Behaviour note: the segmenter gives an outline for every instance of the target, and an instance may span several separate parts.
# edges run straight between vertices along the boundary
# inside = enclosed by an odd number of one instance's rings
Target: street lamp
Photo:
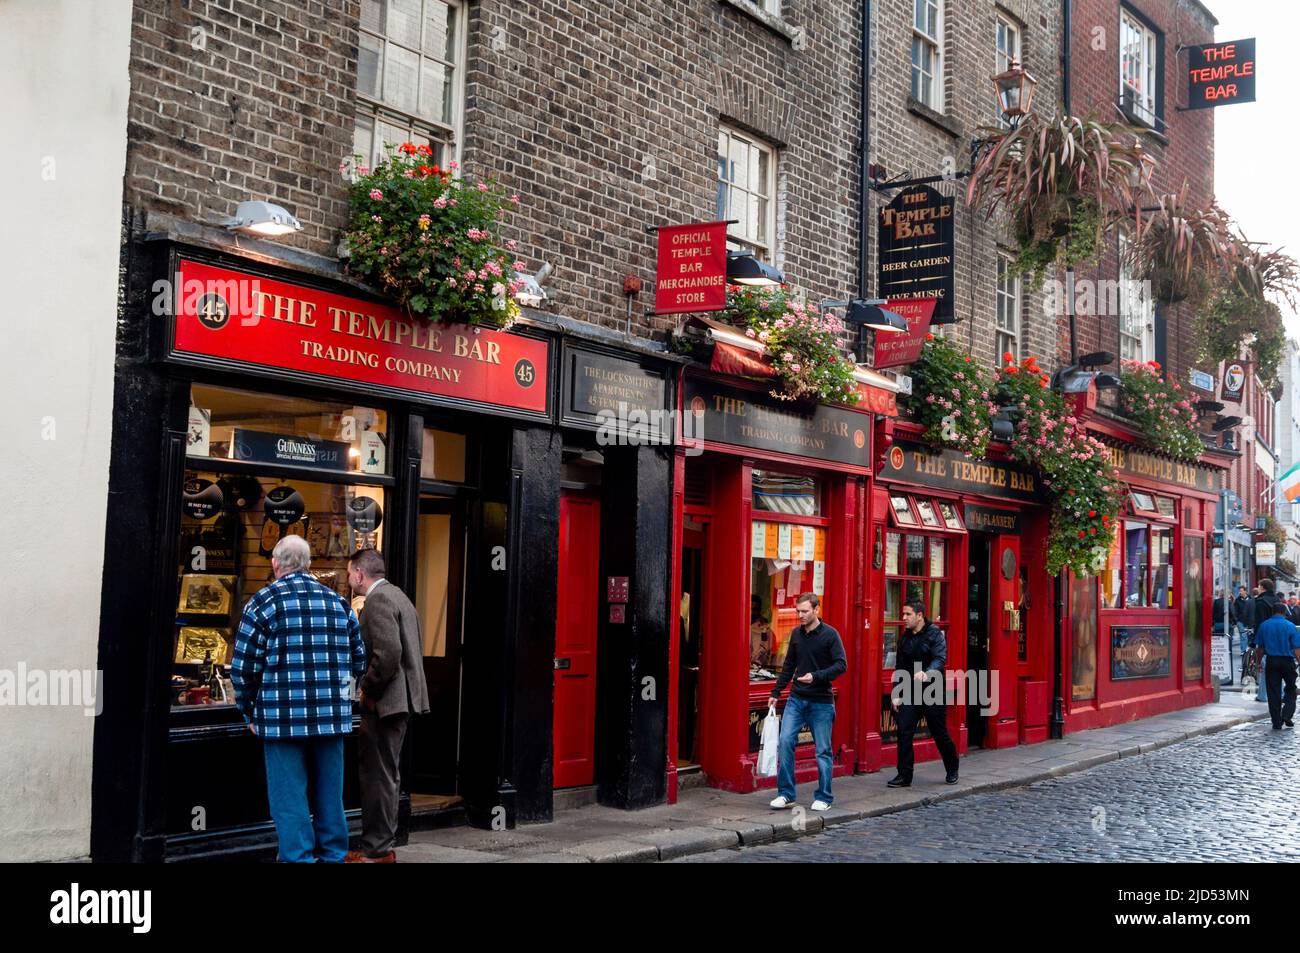
[[[1031,111],[1037,82],[1018,62],[1013,60],[1006,71],[992,77],[997,95],[999,108],[1003,116],[1013,125]]]

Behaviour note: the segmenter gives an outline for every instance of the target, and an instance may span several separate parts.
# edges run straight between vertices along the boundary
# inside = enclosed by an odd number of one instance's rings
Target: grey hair
[[[286,573],[309,570],[311,554],[309,545],[304,537],[294,535],[289,535],[281,539],[273,549],[272,556]]]

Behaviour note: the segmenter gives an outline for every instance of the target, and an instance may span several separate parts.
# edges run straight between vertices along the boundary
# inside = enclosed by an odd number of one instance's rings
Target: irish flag
[[[1297,463],[1279,478],[1279,487],[1289,502],[1296,502],[1300,497],[1300,463]]]

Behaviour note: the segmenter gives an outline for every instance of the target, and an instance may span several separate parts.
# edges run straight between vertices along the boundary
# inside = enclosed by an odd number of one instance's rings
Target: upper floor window
[[[780,16],[781,12],[781,0],[752,0],[753,3],[763,11],[776,16]]]
[[[1137,280],[1127,260],[1130,238],[1122,229],[1119,233],[1119,310],[1120,354],[1121,360],[1145,362],[1153,360],[1155,344],[1155,324],[1154,301],[1145,283]]]
[[[1126,10],[1121,12],[1120,37],[1120,106],[1133,118],[1150,126],[1156,126],[1161,106],[1158,101],[1159,36],[1134,15]]]
[[[1019,275],[1011,275],[1012,261],[1009,255],[999,252],[997,258],[996,354],[1000,357],[1006,353],[1011,353],[1017,363],[1020,359],[1020,337],[1021,291]]]
[[[385,155],[385,144],[426,143],[433,149],[434,160],[444,165],[454,158],[460,137],[462,117],[465,9],[459,0],[362,0],[358,57],[358,98],[353,150],[371,167]]]
[[[717,162],[718,172],[716,213],[719,220],[737,220],[728,229],[729,248],[750,249],[761,259],[771,262],[775,224],[774,186],[776,157],[775,150],[752,137],[724,126],[719,133]]]
[[[914,18],[912,42],[912,96],[922,104],[937,111],[943,111],[942,36],[943,25],[942,0],[914,0]]]
[[[1021,27],[1000,12],[996,16],[996,38],[995,75],[1007,71],[1013,62],[1022,63],[1021,42]],[[998,124],[1004,128],[1009,128],[1010,123],[999,111]]]

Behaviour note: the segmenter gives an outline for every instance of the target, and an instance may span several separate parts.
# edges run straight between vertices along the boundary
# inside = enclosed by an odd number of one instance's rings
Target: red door
[[[597,497],[563,490],[561,498],[555,668],[554,741],[554,788],[592,785],[594,778],[594,729],[596,694],[596,661],[599,601],[599,546],[600,512]]]
[[[1017,695],[1022,650],[1020,541],[1018,536],[1001,535],[992,537],[990,575],[992,600],[989,623],[990,640],[989,655],[990,677],[996,672],[997,680],[996,693],[997,711],[989,720],[987,746],[997,748],[1018,744]]]

